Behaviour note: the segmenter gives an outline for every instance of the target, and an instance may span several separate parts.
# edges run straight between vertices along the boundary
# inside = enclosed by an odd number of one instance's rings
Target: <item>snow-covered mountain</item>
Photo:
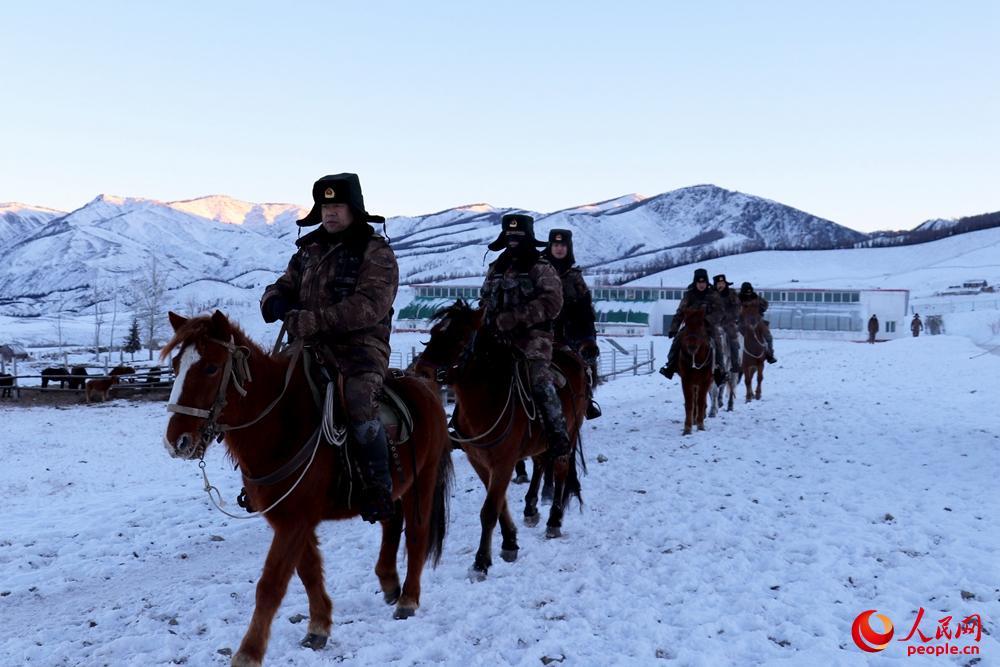
[[[68,214],[12,204],[0,209],[0,249],[5,260],[0,264],[0,314],[32,317],[53,313],[56,303],[63,312],[90,307],[95,283],[105,291],[132,286],[155,260],[177,302],[217,292],[234,301],[237,293],[255,294],[283,270],[300,230],[294,223],[307,209],[291,204],[254,204],[219,195],[175,202],[102,195]],[[551,228],[573,229],[578,262],[603,282],[622,282],[693,261],[757,250],[842,248],[864,243],[869,236],[776,202],[706,184],[646,197],[634,194],[536,216],[536,233],[543,239]],[[485,246],[496,237],[500,215],[511,210],[478,203],[419,216],[390,218],[385,229],[399,260],[401,283],[408,284],[456,279],[474,280],[484,274],[490,257]]]
[[[65,212],[46,208],[26,205],[14,202],[0,203],[0,255],[4,248],[34,233],[52,219],[65,215]]]

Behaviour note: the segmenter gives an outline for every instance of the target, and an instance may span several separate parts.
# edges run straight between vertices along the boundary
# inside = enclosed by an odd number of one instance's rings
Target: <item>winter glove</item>
[[[305,310],[289,310],[285,316],[285,320],[289,334],[297,339],[306,339],[311,337],[318,333],[319,329],[317,317],[313,312]]]
[[[517,325],[516,316],[510,312],[503,312],[498,315],[496,319],[496,325],[499,331],[506,332],[514,329]]]
[[[285,298],[279,294],[274,294],[261,303],[261,311],[263,318],[266,323],[271,323],[277,320],[283,320],[289,310],[289,305]]]

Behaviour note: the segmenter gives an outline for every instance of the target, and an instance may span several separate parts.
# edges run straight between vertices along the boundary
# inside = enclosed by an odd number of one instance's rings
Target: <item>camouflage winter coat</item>
[[[555,269],[535,252],[522,257],[515,257],[507,250],[491,264],[481,290],[480,306],[485,312],[485,324],[487,328],[507,339],[520,350],[551,358],[553,323],[563,305],[563,285]],[[513,314],[514,327],[507,331],[500,331],[497,325],[498,318],[505,313]]]
[[[764,298],[760,296],[755,292],[753,292],[748,295],[740,294],[738,298],[740,305],[749,305],[751,306],[756,305],[762,317],[769,307],[769,302]]]
[[[392,308],[398,286],[398,268],[394,253],[383,237],[375,234],[371,225],[355,223],[347,231],[332,236],[321,227],[296,241],[298,249],[291,259],[285,272],[276,282],[266,288],[261,300],[261,309],[265,312],[268,300],[280,295],[291,309],[309,310],[317,315],[319,330],[316,338],[326,349],[328,360],[333,357],[347,376],[362,372],[385,373],[388,363]]]
[[[576,351],[582,343],[596,340],[595,315],[591,293],[578,267],[572,266],[559,273],[562,285],[563,305],[554,323],[554,337],[557,342],[566,344]]]
[[[724,328],[732,327],[737,325],[740,311],[740,300],[736,292],[728,288],[718,292],[722,306],[723,314],[721,323]]]
[[[717,290],[708,287],[702,291],[691,285],[685,293],[674,315],[668,332],[676,336],[684,319],[684,311],[689,308],[704,308],[706,321],[716,329],[720,324],[723,316],[723,305]]]

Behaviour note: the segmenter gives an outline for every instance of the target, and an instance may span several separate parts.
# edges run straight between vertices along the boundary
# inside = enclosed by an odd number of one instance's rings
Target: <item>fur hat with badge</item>
[[[721,281],[724,282],[727,288],[733,285],[734,283],[728,281],[725,274],[719,274],[714,276],[712,280],[714,285]]]
[[[538,241],[535,237],[533,228],[534,218],[526,214],[509,213],[502,216],[500,223],[502,230],[496,239],[487,246],[490,251],[500,251],[506,249],[508,237],[515,237],[521,240],[523,244],[538,247],[545,247],[547,243]]]
[[[308,215],[296,223],[303,227],[315,225],[322,223],[321,208],[322,204],[345,204],[349,206],[354,216],[354,222],[366,222],[385,223],[385,217],[370,214],[366,211],[359,177],[353,173],[343,173],[322,177],[314,183],[312,191],[314,205]]]
[[[575,259],[573,241],[573,234],[572,230],[564,229],[551,229],[548,235],[548,242],[547,247],[543,254],[550,262],[554,262],[561,265],[570,265],[575,264]],[[567,253],[564,259],[556,259],[552,254],[552,246],[557,243],[567,246]]]

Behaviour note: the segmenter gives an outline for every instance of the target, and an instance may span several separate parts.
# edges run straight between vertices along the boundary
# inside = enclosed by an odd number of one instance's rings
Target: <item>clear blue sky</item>
[[[1000,210],[1000,2],[847,1],[841,2],[469,2],[72,2],[5,2],[0,10],[0,199],[71,209],[102,193],[170,200],[220,193],[251,201],[309,203],[311,181],[326,173],[353,171],[360,173],[371,213],[416,215],[476,201],[548,211],[634,192],[649,195],[704,182],[774,199],[857,229],[908,228],[925,219]]]

